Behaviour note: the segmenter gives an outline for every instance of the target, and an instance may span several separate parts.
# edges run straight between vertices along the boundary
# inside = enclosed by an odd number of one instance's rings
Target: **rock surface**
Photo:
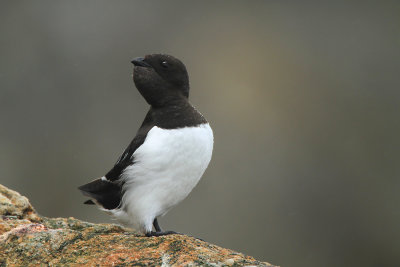
[[[39,216],[26,198],[18,193],[0,185],[0,266],[54,265],[59,266],[69,265],[88,266],[219,266],[273,266],[268,263],[258,261],[249,256],[190,237],[183,235],[171,235],[160,237],[145,237],[112,224],[94,224],[71,218],[48,218]]]

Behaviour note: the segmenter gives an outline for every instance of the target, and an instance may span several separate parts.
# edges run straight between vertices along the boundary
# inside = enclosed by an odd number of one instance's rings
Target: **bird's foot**
[[[194,238],[201,241],[205,241],[203,239],[189,235],[188,235],[173,231],[158,231],[160,232],[154,231],[152,231],[145,234],[146,237],[155,237],[168,235],[175,234],[182,235],[186,235],[186,236]]]
[[[173,234],[177,234],[181,235],[183,234],[173,231],[161,231],[157,232],[151,231],[152,232],[148,232],[145,234],[147,237],[151,237],[155,236],[155,237],[167,235]]]

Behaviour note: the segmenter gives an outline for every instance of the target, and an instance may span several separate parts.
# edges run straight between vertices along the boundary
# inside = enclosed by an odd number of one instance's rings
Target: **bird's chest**
[[[143,145],[136,150],[134,154],[134,163],[135,172],[132,178],[139,183],[146,183],[157,182],[158,186],[165,181],[166,186],[180,186],[191,190],[198,181],[210,162],[213,146],[213,133],[208,123],[193,127],[188,127],[176,129],[162,129],[154,126],[149,132]]]

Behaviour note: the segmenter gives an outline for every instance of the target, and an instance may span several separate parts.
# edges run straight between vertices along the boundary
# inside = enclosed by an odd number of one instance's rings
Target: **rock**
[[[35,211],[27,199],[18,193],[0,185],[0,266],[57,265],[112,266],[116,265],[123,266],[238,266],[274,266],[269,263],[258,261],[249,256],[205,242],[195,238],[183,235],[171,235],[159,237],[146,237],[130,231],[125,230],[119,226],[112,224],[94,224],[71,218],[52,218],[40,217]]]
[[[22,196],[17,192],[10,189],[0,184],[0,215],[12,217],[14,216],[19,219],[27,219],[36,222],[40,221],[40,217],[39,217],[34,209],[31,205],[26,197]]]

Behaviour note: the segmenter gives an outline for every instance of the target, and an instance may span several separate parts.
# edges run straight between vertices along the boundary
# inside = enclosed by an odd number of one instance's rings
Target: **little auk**
[[[209,124],[202,114],[194,108],[188,100],[189,94],[189,78],[185,65],[179,60],[172,56],[163,54],[153,54],[133,59],[133,79],[135,86],[150,106],[149,110],[136,135],[109,172],[104,176],[79,187],[80,191],[89,198],[84,204],[97,204],[101,210],[106,212],[124,226],[136,229],[147,236],[159,236],[177,233],[172,231],[162,231],[156,218],[164,215],[181,201],[186,198],[199,181],[211,159],[213,147],[213,133]]]

